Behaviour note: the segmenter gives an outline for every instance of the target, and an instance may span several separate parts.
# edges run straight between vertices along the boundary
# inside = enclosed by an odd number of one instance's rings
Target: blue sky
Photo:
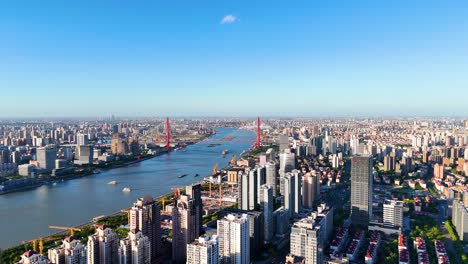
[[[16,0],[0,2],[0,117],[95,116],[181,116],[185,115],[230,116],[333,116],[356,115],[448,115],[467,116],[468,66],[468,1],[399,0],[385,1],[220,1],[131,1],[127,0],[75,1],[30,1]]]

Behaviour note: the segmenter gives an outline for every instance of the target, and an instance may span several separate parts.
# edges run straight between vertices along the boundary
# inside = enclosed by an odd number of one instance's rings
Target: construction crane
[[[23,245],[24,244],[32,243],[33,251],[38,252],[42,255],[44,250],[44,242],[51,241],[49,240],[54,240],[54,238],[50,237],[46,238],[38,238],[30,240],[22,241]],[[38,248],[39,250],[39,251],[37,250]],[[38,247],[39,245],[39,249]]]
[[[74,236],[74,232],[77,231],[81,231],[81,229],[79,228],[72,227],[60,226],[56,226],[50,225],[49,228],[52,229],[65,230],[69,231],[70,236]]]
[[[218,167],[218,163],[216,163],[213,168],[213,175],[216,175],[218,171],[217,172]]]

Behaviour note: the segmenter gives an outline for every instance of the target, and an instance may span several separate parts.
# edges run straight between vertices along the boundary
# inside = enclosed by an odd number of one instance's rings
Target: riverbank
[[[220,168],[226,166],[231,158],[221,155],[222,150],[229,149],[230,153],[237,155],[250,147],[255,135],[249,131],[234,129],[220,129],[218,135],[214,135],[211,139],[189,146],[186,151],[179,150],[167,155],[156,157],[136,165],[108,170],[102,170],[99,175],[93,175],[77,180],[61,182],[54,185],[46,185],[31,191],[21,192],[0,197],[0,234],[0,247],[9,248],[31,238],[48,236],[52,230],[48,229],[48,225],[73,226],[89,222],[96,216],[112,214],[130,206],[139,198],[149,194],[155,197],[165,196],[175,187],[181,188],[204,179],[203,176],[211,174],[213,166],[218,163]],[[225,142],[220,140],[226,136],[234,136],[236,140]],[[207,146],[214,142],[221,142],[221,146],[211,148]],[[133,191],[126,193],[121,190],[126,186]],[[112,181],[117,181],[118,185],[107,185]],[[187,173],[187,177],[179,178],[179,176]],[[200,177],[194,177],[197,173]]]
[[[25,186],[20,186],[16,188],[12,189],[4,190],[0,190],[0,195],[11,194],[9,193],[29,191],[40,187],[44,185],[54,184],[60,182],[67,181],[80,178],[85,177],[96,174],[100,172],[128,166],[139,163],[143,161],[185,148],[191,145],[196,144],[205,140],[215,134],[208,134],[200,138],[195,141],[186,143],[182,146],[170,149],[169,151],[164,149],[159,151],[152,155],[144,154],[139,155],[140,158],[132,157],[135,159],[121,164],[117,164],[116,161],[102,165],[98,164],[96,165],[94,164],[90,166],[83,168],[83,173],[77,174],[76,171],[73,174],[61,176],[50,176],[46,178],[38,178],[38,181],[34,182],[34,184]],[[80,168],[76,166],[75,170]]]

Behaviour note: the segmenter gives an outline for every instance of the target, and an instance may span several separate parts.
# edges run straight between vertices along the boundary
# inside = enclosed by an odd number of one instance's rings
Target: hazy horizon
[[[124,2],[86,0],[73,3],[53,0],[46,3],[32,2],[25,6],[21,1],[0,3],[0,37],[8,41],[0,41],[0,83],[1,91],[0,118],[61,117],[144,116],[439,116],[468,116],[468,109],[461,100],[466,97],[468,64],[468,44],[466,16],[468,2],[412,1],[303,1],[280,3],[268,1],[246,1],[224,2],[214,1],[177,3],[154,1]]]

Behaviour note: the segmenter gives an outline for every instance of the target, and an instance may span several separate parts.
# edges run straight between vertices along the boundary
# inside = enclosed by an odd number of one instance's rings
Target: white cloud
[[[223,24],[230,24],[238,21],[238,18],[236,16],[232,15],[227,15],[223,17],[220,23]]]

